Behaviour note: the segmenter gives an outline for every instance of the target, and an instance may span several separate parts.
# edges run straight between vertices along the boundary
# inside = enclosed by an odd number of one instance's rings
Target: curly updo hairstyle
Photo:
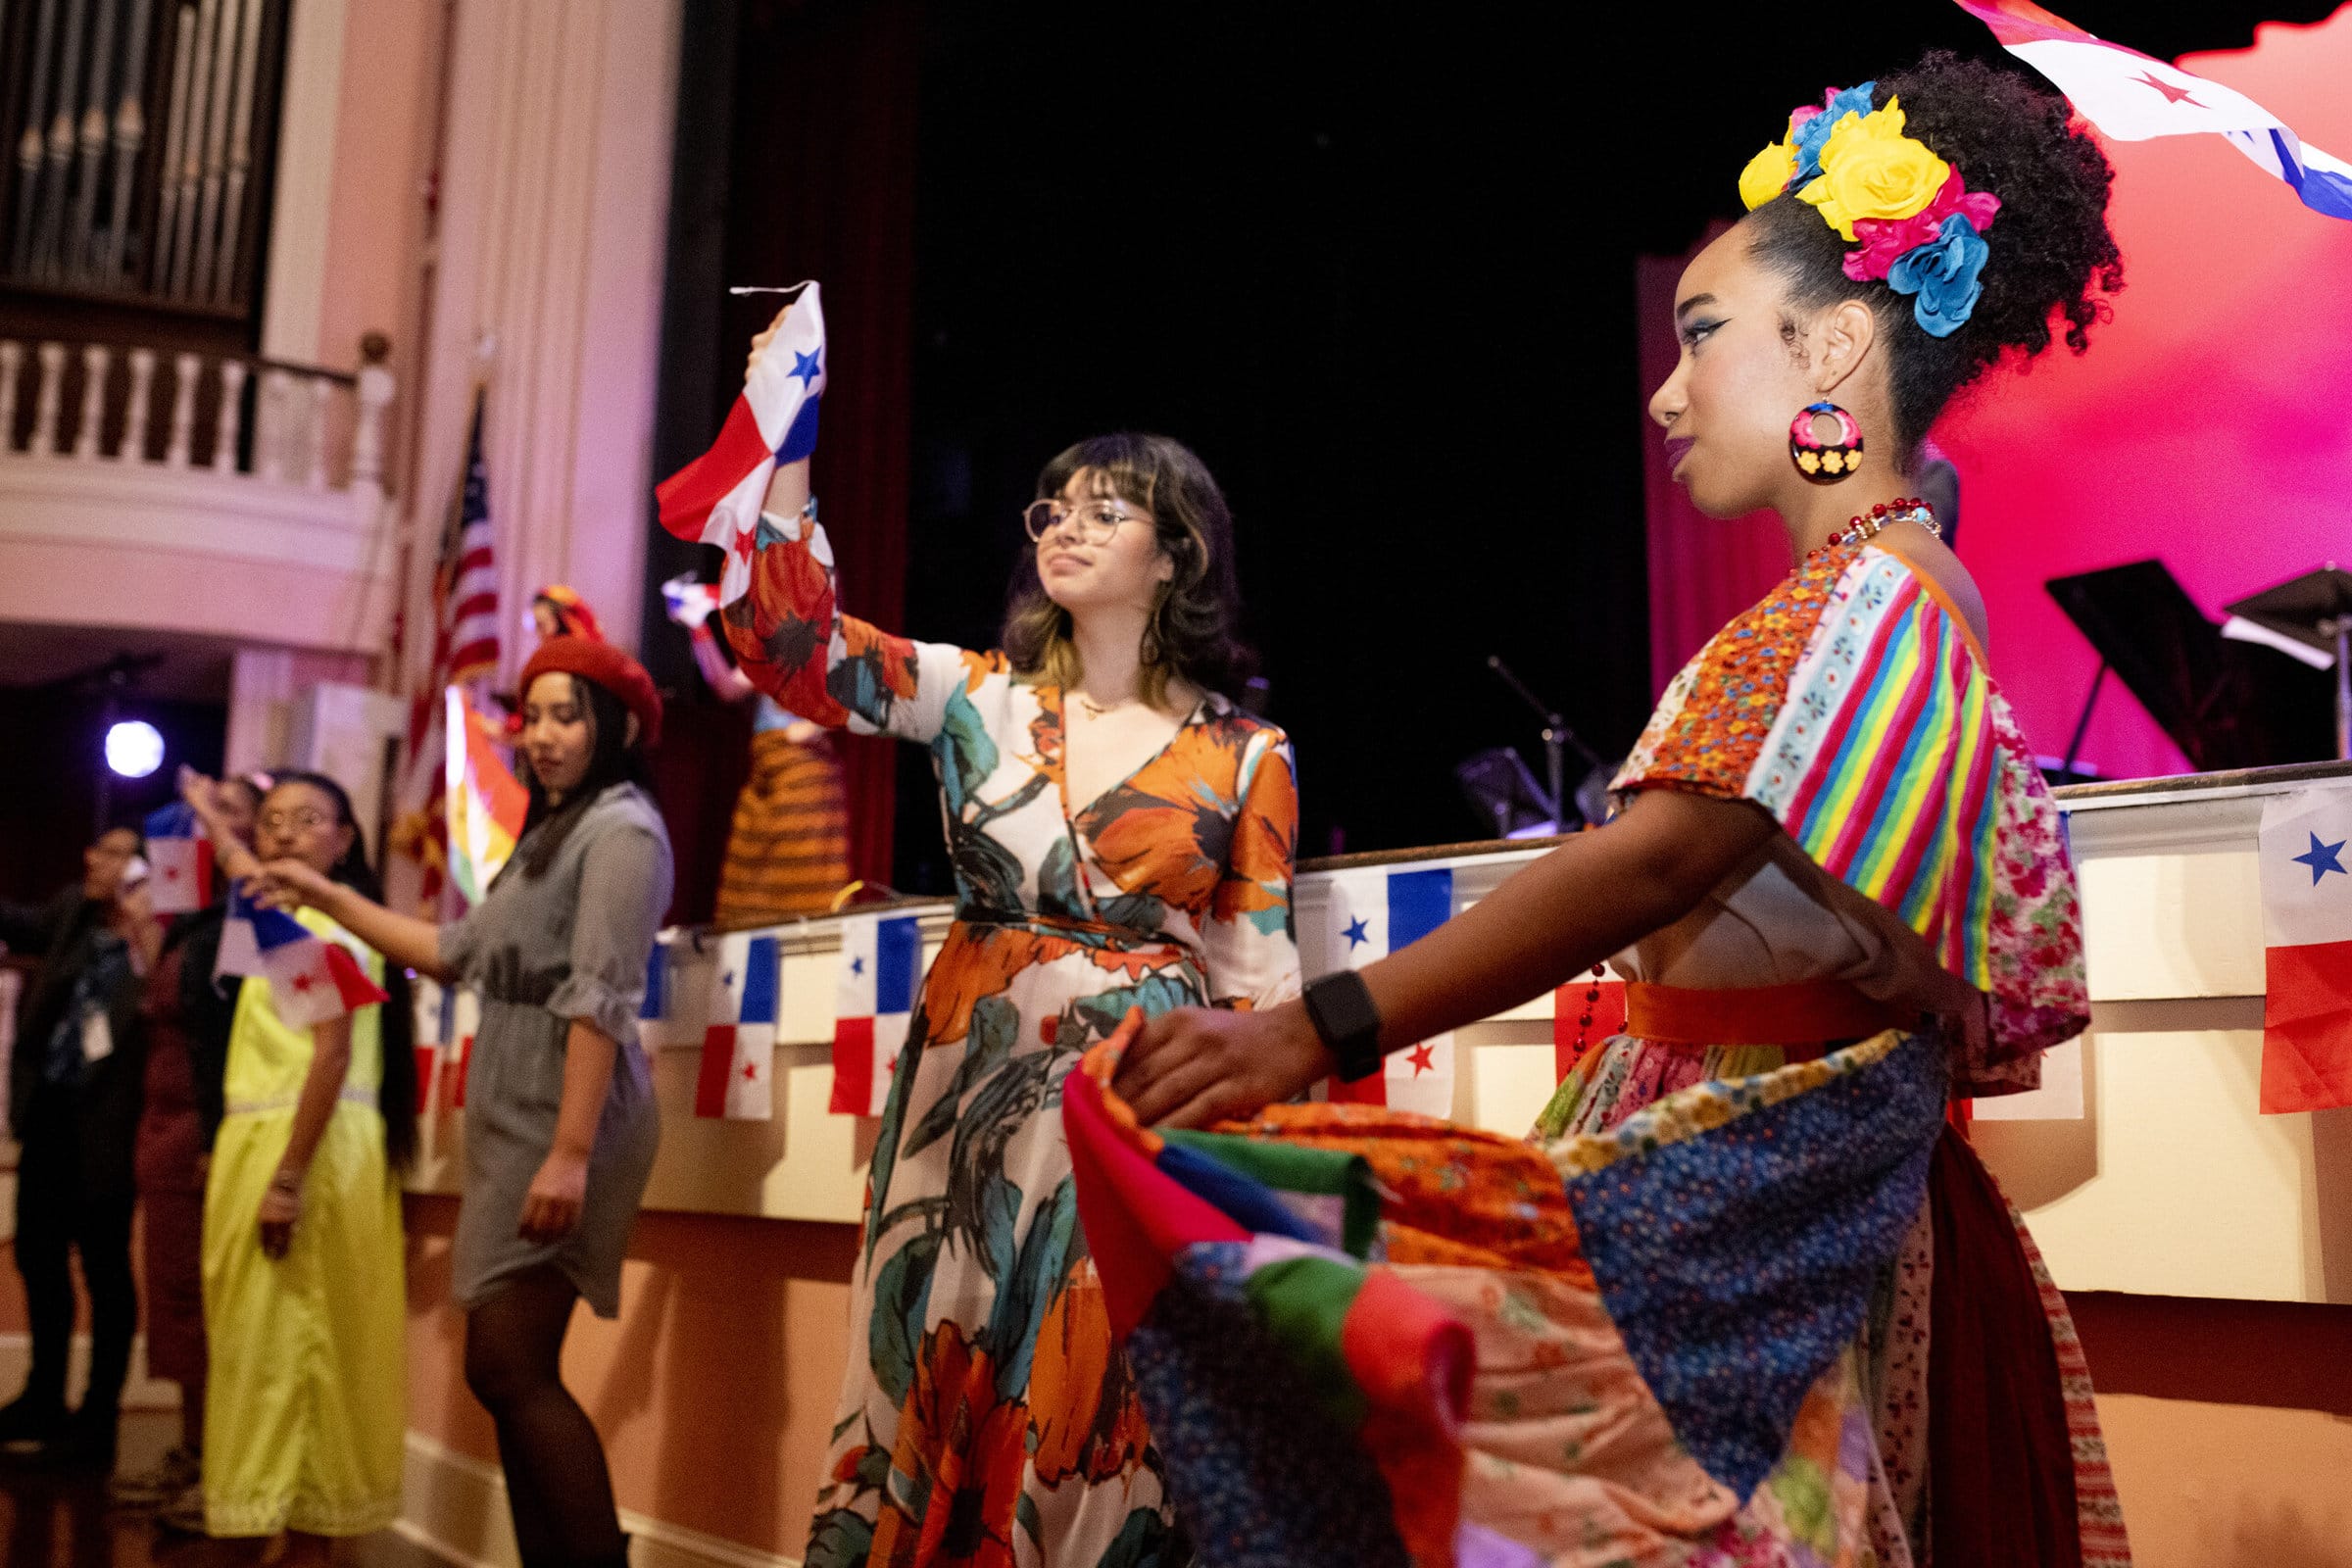
[[[1174,562],[1174,576],[1161,590],[1143,639],[1141,686],[1148,702],[1162,702],[1170,679],[1177,676],[1206,691],[1230,692],[1252,671],[1253,659],[1237,632],[1239,600],[1231,515],[1221,490],[1201,460],[1182,443],[1162,435],[1123,432],[1085,439],[1055,456],[1038,475],[1037,499],[1059,498],[1074,475],[1089,472],[1095,494],[1115,497],[1152,515],[1159,549]],[[1083,675],[1068,612],[1049,598],[1038,573],[1036,551],[1030,550],[1017,568],[1001,641],[1018,674],[1066,688]]]
[[[1930,428],[1958,391],[2012,350],[2029,359],[2049,347],[2057,319],[2071,350],[2083,352],[2089,326],[2112,317],[2107,298],[2123,286],[2123,263],[2105,217],[2113,170],[2093,138],[2073,126],[2069,102],[2020,74],[1936,51],[1909,70],[1877,78],[1873,107],[1899,99],[1909,134],[1959,171],[1971,191],[1990,191],[2002,205],[1983,236],[1989,253],[1982,272],[1983,293],[1969,318],[1948,337],[1932,337],[1913,318],[1913,300],[1881,280],[1853,281],[1841,269],[1849,243],[1813,208],[1788,191],[1759,206],[1747,217],[1752,257],[1785,279],[1791,309],[1811,314],[1853,298],[1871,306],[1886,344],[1898,465],[1908,472]],[[1785,316],[1782,335],[1794,345],[1800,325]]]

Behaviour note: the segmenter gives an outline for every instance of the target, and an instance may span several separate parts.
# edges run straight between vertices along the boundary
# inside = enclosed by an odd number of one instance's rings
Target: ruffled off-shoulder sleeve
[[[2010,712],[1961,623],[1903,563],[1880,549],[1854,544],[1813,554],[1759,604],[1726,627],[1678,674],[1615,783],[1615,789],[1671,788],[1761,805],[1822,869],[1892,912],[1921,937],[1941,966],[1989,996],[1989,1060],[1963,1065],[1961,1090],[2021,1086],[2009,1064],[2079,1034],[2088,1021],[2077,889],[2055,804]]]
[[[809,514],[787,518],[767,513],[748,539],[752,554],[747,592],[721,610],[720,618],[741,669],[757,688],[792,712],[821,724],[929,744],[940,735],[955,696],[1004,668],[1003,657],[894,635],[839,611],[834,557],[823,527]]]

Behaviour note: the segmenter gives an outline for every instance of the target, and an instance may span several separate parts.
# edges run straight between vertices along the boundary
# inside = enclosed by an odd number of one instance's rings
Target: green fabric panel
[[[1361,1269],[1327,1257],[1305,1256],[1271,1263],[1250,1274],[1243,1289],[1264,1324],[1334,1416],[1351,1429],[1361,1425],[1369,1405],[1343,1350],[1343,1326],[1364,1281]]]

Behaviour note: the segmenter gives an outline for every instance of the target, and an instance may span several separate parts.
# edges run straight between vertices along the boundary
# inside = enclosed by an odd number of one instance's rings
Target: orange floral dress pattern
[[[878,1131],[853,1303],[851,1361],[806,1560],[810,1567],[1055,1563],[1081,1568],[1173,1568],[1189,1558],[1079,1225],[1060,1109],[1062,1080],[1083,1053],[1114,1031],[1129,1007],[1261,1006],[1297,994],[1299,977],[1291,906],[1298,808],[1290,746],[1282,733],[1208,695],[1160,753],[1091,804],[1066,797],[1060,690],[1019,679],[1004,657],[892,636],[837,612],[831,549],[812,518],[765,517],[755,532],[750,594],[725,609],[726,631],[747,676],[796,714],[926,745],[934,760],[957,885],[957,918],[925,979]]]

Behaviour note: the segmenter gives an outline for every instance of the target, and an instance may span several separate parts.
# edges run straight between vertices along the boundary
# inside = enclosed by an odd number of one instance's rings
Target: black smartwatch
[[[1338,1060],[1338,1078],[1354,1083],[1380,1070],[1385,1055],[1378,1047],[1382,1018],[1359,972],[1343,968],[1308,985],[1301,996],[1305,1010],[1320,1040]]]

